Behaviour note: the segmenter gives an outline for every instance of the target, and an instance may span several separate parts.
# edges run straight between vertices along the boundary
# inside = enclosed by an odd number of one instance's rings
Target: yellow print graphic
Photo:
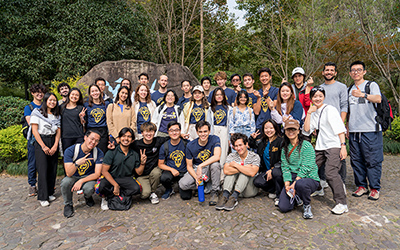
[[[203,162],[207,160],[211,155],[211,154],[210,150],[206,149],[202,150],[204,151],[199,152],[198,156],[196,157],[199,159]]]
[[[156,103],[157,105],[161,105],[163,102],[164,97],[163,96],[159,98]]]
[[[273,145],[272,150],[272,152],[277,152],[279,150],[278,147],[274,147]]]
[[[203,116],[204,110],[201,108],[197,107],[192,110],[192,114],[194,117],[196,121],[196,122],[200,121],[201,117]]]
[[[137,111],[142,115],[142,116],[145,121],[148,121],[150,117],[150,112],[148,108],[146,107],[148,106],[144,106],[142,107]]]
[[[220,124],[226,116],[226,114],[224,110],[220,109],[216,111],[214,116],[216,121],[216,124]]]
[[[78,173],[80,176],[85,174],[85,173],[90,166],[92,166],[92,162],[89,160],[85,160],[87,161],[83,164],[78,166],[80,167],[76,168],[78,169]]]
[[[94,116],[95,122],[95,123],[99,123],[105,113],[103,109],[97,108],[95,109],[94,109],[90,112],[90,116],[91,114],[93,118]]]
[[[163,114],[163,119],[176,119],[176,117],[177,119],[176,114],[174,110],[171,114],[167,114],[166,110]]]
[[[247,106],[251,108],[253,107],[253,104],[252,99],[253,98],[249,97],[249,101]]]
[[[180,167],[185,156],[183,152],[180,150],[176,150],[174,151],[170,154],[170,158],[174,161],[177,168],[179,168]]]
[[[265,113],[267,111],[268,107],[267,99],[263,97],[262,96],[261,103],[262,109]]]

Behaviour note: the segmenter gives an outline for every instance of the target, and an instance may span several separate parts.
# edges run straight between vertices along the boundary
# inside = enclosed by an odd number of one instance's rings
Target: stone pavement
[[[183,201],[176,194],[166,201],[162,201],[157,205],[153,205],[136,197],[132,208],[128,211],[101,211],[100,206],[100,197],[95,197],[96,205],[91,208],[85,206],[83,197],[74,196],[75,206],[75,216],[66,220],[63,215],[63,206],[59,188],[60,178],[57,182],[56,199],[49,207],[41,208],[36,198],[27,197],[27,177],[11,177],[3,174],[0,178],[0,249],[90,249],[94,248],[103,249],[244,249],[260,248],[311,249],[400,249],[400,193],[397,185],[400,178],[400,156],[384,156],[381,198],[377,201],[369,201],[366,196],[357,199],[349,194],[355,189],[352,172],[347,158],[348,169],[347,185],[349,212],[341,216],[331,214],[330,210],[333,206],[332,194],[329,188],[325,189],[326,196],[312,199],[314,220],[302,220],[302,208],[282,215],[263,191],[256,198],[241,199],[237,208],[231,212],[217,211],[212,207],[198,203],[195,197],[190,201]],[[164,190],[160,187],[158,191],[160,196]]]

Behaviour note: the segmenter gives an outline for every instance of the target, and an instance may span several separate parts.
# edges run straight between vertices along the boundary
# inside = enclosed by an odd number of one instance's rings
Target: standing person
[[[329,62],[324,65],[324,68],[322,74],[325,80],[325,82],[321,85],[325,90],[325,96],[324,103],[335,107],[340,114],[341,118],[344,124],[347,115],[348,107],[348,97],[347,86],[339,81],[335,80],[337,73],[337,68],[336,64],[332,62]],[[341,161],[340,175],[344,184],[346,179],[347,174],[346,165],[346,158]],[[325,167],[322,167],[323,178],[321,179],[325,180],[324,171]],[[322,187],[327,187],[328,185],[324,186]]]
[[[62,99],[58,101],[59,106],[66,102],[67,100],[68,93],[69,93],[71,89],[69,85],[67,83],[63,82],[57,86],[57,90],[60,95],[61,95]]]
[[[161,105],[162,103],[163,98],[166,92],[167,92],[168,78],[166,75],[161,75],[158,82],[159,84],[159,89],[153,93],[151,93],[151,98],[157,106]],[[147,84],[146,85],[147,87]]]
[[[292,79],[294,80],[294,84],[292,84],[292,87],[294,91],[296,100],[299,100],[303,107],[305,113],[307,113],[311,103],[310,96],[310,91],[314,82],[312,77],[310,77],[308,81],[304,81],[306,76],[304,70],[300,67],[296,67],[292,72]],[[287,80],[283,79],[283,83]]]
[[[185,120],[184,130],[184,134],[189,134],[189,140],[193,140],[197,138],[197,135],[195,127],[198,122],[202,120],[207,121],[211,124],[213,124],[213,117],[210,117],[208,110],[209,108],[209,103],[205,97],[203,88],[199,85],[194,87],[192,96],[190,102],[185,105],[183,112]],[[211,134],[213,134],[213,128],[211,128]]]
[[[77,143],[82,143],[84,136],[84,127],[85,121],[84,117],[87,109],[83,107],[83,99],[82,94],[78,88],[72,88],[68,94],[66,102],[62,105],[60,109],[61,119],[61,139],[63,147],[64,152],[69,147]]]
[[[382,172],[383,152],[383,144],[382,129],[380,125],[375,119],[377,115],[374,106],[377,103],[381,103],[382,98],[379,86],[376,82],[367,81],[363,78],[366,73],[365,64],[361,61],[355,61],[350,66],[350,75],[354,83],[349,89],[349,114],[348,123],[350,150],[351,163],[354,173],[355,182],[357,189],[352,196],[359,197],[369,193],[368,188],[369,183],[370,193],[368,199],[375,200],[379,200],[379,192],[381,187],[380,182]],[[369,91],[366,90],[368,85]]]
[[[241,80],[242,80],[240,75],[235,73],[236,74],[231,75],[230,80],[230,81],[234,88],[234,90],[236,93],[237,94],[241,89]]]
[[[141,130],[140,129],[142,124],[146,122],[150,122],[152,118],[152,116],[156,108],[156,105],[154,101],[152,101],[149,87],[148,86],[144,84],[140,84],[136,89],[135,97],[135,101],[133,105],[133,109],[135,114],[136,114],[136,123],[137,127],[138,128],[134,129],[135,133],[135,139],[137,140],[142,138]]]
[[[99,86],[95,84],[91,84],[88,89],[88,93],[89,97],[87,102],[84,103],[84,107],[86,108],[86,117],[85,115],[86,123],[86,129],[96,132],[101,135],[100,141],[98,146],[104,154],[107,150],[108,143],[109,139],[106,118],[106,112],[107,108],[110,103],[104,100]]]
[[[243,84],[247,93],[248,93],[249,97],[249,101],[248,106],[253,109],[253,105],[257,102],[258,97],[262,97],[261,96],[258,91],[254,90],[253,86],[254,84],[254,78],[253,74],[249,73],[247,73],[243,75]]]
[[[135,91],[132,90],[133,86],[131,80],[127,78],[124,78],[121,82],[121,87],[125,87],[124,86],[128,88],[129,92],[129,94],[128,98],[131,99],[131,103],[134,103],[134,97]],[[115,98],[115,99],[117,98],[118,94],[117,95]],[[116,99],[115,102],[117,102]]]
[[[97,146],[101,138],[100,134],[94,131],[88,130],[85,135],[82,144],[76,144],[69,147],[65,150],[64,159],[64,167],[66,175],[61,182],[60,187],[64,202],[64,216],[67,218],[72,217],[74,213],[73,202],[73,192],[82,191],[87,206],[93,207],[95,203],[93,198],[94,188],[97,179],[99,178],[102,171],[103,153]]]
[[[49,201],[53,201],[57,198],[54,195],[54,190],[57,172],[58,150],[58,145],[61,133],[60,128],[60,121],[59,108],[56,96],[52,93],[46,93],[43,99],[43,103],[40,109],[34,109],[30,117],[31,131],[36,140],[34,144],[35,150],[36,168],[38,172],[38,199],[42,207],[49,206]],[[28,131],[28,138],[30,137],[30,133]]]
[[[118,91],[116,98],[115,103],[108,105],[106,114],[107,120],[107,125],[109,133],[110,139],[111,141],[115,140],[118,144],[120,142],[120,138],[118,136],[119,132],[122,128],[126,127],[131,128],[134,132],[136,129],[136,114],[132,106],[131,99],[129,98],[130,94],[129,90],[126,86],[122,86]]]
[[[168,124],[173,121],[180,123],[182,126],[184,123],[184,117],[182,113],[182,109],[177,104],[178,100],[178,96],[176,94],[174,90],[168,90],[164,97],[163,104],[157,107],[155,111],[152,116],[152,123],[156,124],[157,129],[156,136],[167,137],[169,133],[168,130]]]
[[[212,81],[210,77],[206,76],[201,79],[201,86],[203,87],[204,93],[208,101],[210,94],[211,81]]]
[[[186,80],[185,80],[181,82],[181,88],[184,93],[183,94],[181,98],[179,98],[178,105],[183,109],[185,104],[189,101],[192,95],[191,92],[192,86],[190,81]]]
[[[240,133],[244,134],[249,137],[253,133],[255,132],[255,116],[252,108],[248,107],[249,99],[248,93],[244,90],[242,90],[237,94],[236,100],[237,106],[232,108],[228,113],[229,127],[229,134],[231,135],[235,133]]]
[[[286,121],[290,119],[294,119],[300,122],[300,125],[302,125],[305,114],[304,115],[304,110],[301,104],[298,100],[295,100],[295,96],[292,88],[289,83],[283,82],[280,86],[276,103],[270,100],[268,105],[271,110],[271,115],[273,120],[280,124],[284,125]]]
[[[36,181],[37,183],[36,176],[36,165],[35,156],[34,137],[32,137],[27,140],[28,164],[28,181],[29,187],[28,196],[34,196],[37,194]],[[24,107],[24,118],[30,127],[30,122],[31,114],[34,109],[40,109],[42,104],[42,100],[46,90],[45,86],[40,84],[35,84],[30,87],[29,91],[33,97],[33,101],[31,103]]]
[[[227,75],[225,72],[221,71],[218,71],[214,77],[215,82],[216,81],[218,86],[223,89],[228,99],[228,103],[232,106],[235,101],[236,95],[235,91],[229,88],[227,88],[226,83],[227,79]],[[209,102],[211,101],[212,92],[211,92],[208,98]]]
[[[311,194],[316,191],[319,185],[318,168],[315,162],[315,152],[311,143],[303,139],[303,137],[300,133],[300,125],[298,121],[293,119],[290,119],[285,121],[284,132],[284,138],[281,157],[281,166],[285,188],[281,192],[278,205],[280,210],[284,213],[294,209],[295,202],[298,206],[303,202],[303,219],[312,219],[313,215],[311,209]],[[293,198],[289,197],[290,193]]]
[[[175,121],[171,121],[168,125],[168,134],[171,139],[167,141],[162,145],[161,145],[159,154],[158,167],[162,170],[162,174],[160,180],[161,184],[165,187],[166,190],[161,199],[165,200],[169,199],[174,193],[172,186],[172,184],[178,182],[184,175],[187,171],[186,162],[186,147],[187,141],[181,140],[181,124]]]
[[[249,139],[249,146],[254,149],[257,149],[257,152],[261,160],[261,162],[258,174],[254,180],[254,185],[259,188],[260,188],[269,193],[268,197],[274,200],[275,206],[278,206],[279,200],[279,196],[284,186],[281,167],[280,169],[281,151],[283,139],[281,139],[279,125],[274,120],[270,119],[263,123],[261,131],[261,140],[257,140],[260,134],[260,132],[253,133]]]
[[[278,88],[272,86],[272,76],[270,68],[261,68],[258,72],[259,78],[262,84],[262,88],[259,91],[260,95],[256,94],[257,102],[253,104],[253,111],[258,117],[256,121],[256,129],[262,132],[262,126],[263,122],[271,118],[271,111],[268,105],[271,101],[275,101],[279,92]]]
[[[225,93],[219,86],[213,92],[211,100],[211,107],[208,111],[213,113],[214,121],[213,120],[214,130],[214,134],[220,138],[221,146],[221,153],[220,162],[221,166],[224,166],[226,158],[228,154],[229,146],[229,125],[230,121],[228,117],[229,112],[232,108],[228,103]],[[221,182],[224,176],[221,170]]]
[[[308,111],[305,120],[302,133],[308,136],[316,130],[318,131],[315,149],[316,153],[316,163],[320,169],[325,164],[326,179],[333,192],[333,197],[337,205],[332,209],[332,213],[339,215],[349,211],[348,210],[346,199],[346,194],[344,190],[344,186],[339,174],[341,165],[340,161],[347,157],[347,152],[345,138],[346,129],[336,108],[330,105],[324,104],[325,94],[325,90],[321,87],[315,87],[310,92],[313,105]],[[317,193],[322,196],[324,192],[321,184],[316,192]]]
[[[95,81],[95,83],[100,89],[103,100],[109,103],[113,103],[113,99],[107,95],[104,91],[105,91],[106,84],[106,80],[103,78],[96,78]]]
[[[215,208],[219,211],[223,209],[229,211],[233,210],[238,204],[239,194],[246,198],[256,196],[258,192],[258,188],[253,183],[255,176],[259,170],[260,160],[259,156],[255,153],[248,150],[248,138],[245,134],[236,133],[231,136],[231,143],[236,151],[231,153],[227,158],[224,168],[224,172],[226,176],[223,185],[223,192],[219,197]]]
[[[188,143],[186,149],[186,155],[187,173],[180,179],[179,184],[180,192],[182,200],[189,200],[192,196],[192,190],[196,188],[200,180],[202,180],[203,176],[204,175],[208,176],[208,180],[212,182],[212,189],[209,203],[210,207],[216,205],[218,198],[218,192],[220,188],[220,163],[219,163],[221,152],[219,136],[211,135],[210,134],[211,125],[203,119],[196,124],[196,130],[198,134],[198,138]]]
[[[149,83],[149,75],[146,73],[141,73],[140,75],[139,73],[138,80],[138,84],[144,84],[148,85]]]

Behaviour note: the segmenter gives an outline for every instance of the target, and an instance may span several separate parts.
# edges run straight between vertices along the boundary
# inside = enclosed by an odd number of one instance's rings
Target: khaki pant
[[[162,172],[162,171],[159,167],[155,167],[150,173],[150,174],[145,176],[141,176],[137,178],[138,182],[140,183],[142,187],[141,198],[143,199],[147,199],[150,195],[151,193],[155,192],[157,188],[160,183],[160,179]]]
[[[221,181],[224,180],[225,175],[223,172],[223,167],[224,165],[228,154],[229,144],[228,128],[225,126],[214,126],[214,135],[218,136],[220,138],[221,150],[220,164],[221,166]]]
[[[257,195],[259,188],[255,187],[253,183],[255,176],[253,177],[248,176],[242,173],[235,173],[237,174],[229,175],[225,176],[224,184],[223,185],[223,189],[228,191],[232,193],[233,191],[237,191],[240,192],[240,196],[245,197],[253,197]]]

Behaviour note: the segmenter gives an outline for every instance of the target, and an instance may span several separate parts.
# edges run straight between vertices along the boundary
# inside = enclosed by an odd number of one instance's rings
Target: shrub
[[[400,154],[400,142],[389,138],[385,136],[383,138],[383,150],[385,153],[396,154]]]
[[[6,163],[17,162],[26,159],[27,155],[27,140],[23,136],[22,131],[22,125],[14,125],[4,129],[0,130],[0,159]]]
[[[24,107],[29,104],[29,101],[16,97],[6,96],[8,97],[0,97],[0,129],[2,129],[6,128],[10,126],[19,124],[24,112]]]
[[[28,162],[26,159],[25,161],[14,163],[12,163],[8,165],[6,170],[8,174],[13,175],[27,175],[28,171],[27,172],[28,166]]]
[[[4,169],[5,171],[7,167],[7,163],[1,160],[0,161],[0,173],[4,171]]]
[[[384,135],[391,139],[395,140],[400,141],[400,116],[396,116],[398,117],[395,117],[391,125],[392,126],[391,130],[387,130]]]
[[[65,82],[71,87],[71,88],[76,87],[80,89],[84,98],[87,97],[87,93],[88,85],[82,84],[77,84],[77,83],[82,77],[83,76],[75,75],[77,76],[69,77],[67,79],[59,81],[55,80],[52,81],[52,86],[51,86],[49,91],[55,94],[59,100],[62,98],[58,92],[57,88],[60,83]]]

